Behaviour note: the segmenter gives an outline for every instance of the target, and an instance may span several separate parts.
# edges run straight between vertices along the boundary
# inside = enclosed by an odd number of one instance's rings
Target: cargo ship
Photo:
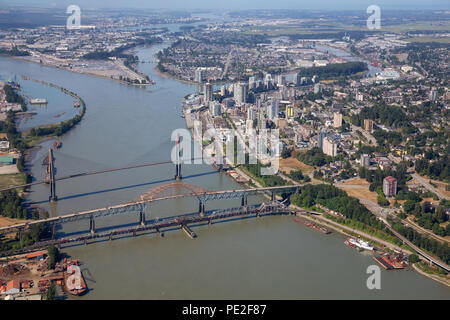
[[[350,238],[345,241],[344,240],[344,244],[356,249],[359,251],[366,250],[370,251],[374,251],[374,247],[369,244],[368,242],[364,241],[359,238]]]
[[[295,217],[293,220],[298,223],[302,224],[312,229],[320,232],[324,234],[330,234],[331,232],[331,231],[324,227],[315,223],[309,221],[305,219],[302,219],[298,217]]]
[[[87,289],[87,287],[83,276],[79,266],[76,264],[69,264],[65,273],[64,274],[64,282],[65,288],[67,292],[73,295],[81,295],[85,293]]]

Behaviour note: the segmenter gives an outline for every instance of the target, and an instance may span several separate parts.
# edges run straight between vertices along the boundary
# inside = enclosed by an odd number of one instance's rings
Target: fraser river
[[[366,268],[374,263],[371,255],[357,252],[343,245],[345,237],[338,234],[324,235],[296,223],[288,215],[236,221],[192,228],[199,236],[192,241],[180,230],[166,232],[164,239],[154,235],[146,235],[65,248],[65,252],[83,262],[82,269],[90,291],[84,296],[69,299],[342,299],[348,298],[361,299],[450,299],[450,289],[413,271],[381,271],[381,290],[368,290]],[[57,176],[169,159],[172,147],[171,134],[174,129],[185,128],[184,119],[180,118],[182,97],[196,90],[193,86],[160,76],[154,72],[153,55],[168,44],[162,44],[138,50],[139,59],[147,62],[139,65],[139,69],[156,81],[156,85],[146,89],[124,85],[107,79],[103,79],[1,57],[0,62],[1,81],[16,77],[23,84],[30,82],[20,80],[21,75],[50,82],[75,92],[86,101],[87,111],[81,123],[61,138],[64,147],[55,152]],[[33,186],[28,201],[47,209],[54,216],[126,202],[134,199],[151,188],[172,181],[174,177],[174,165],[142,168],[66,180],[57,183],[58,203],[48,204],[48,185]],[[208,165],[183,165],[184,181],[210,190],[233,189],[241,187],[228,176],[217,172]],[[193,200],[179,200],[151,206],[147,214],[147,219],[198,211],[198,203]],[[41,161],[52,141],[42,143],[43,148],[34,154],[30,168],[35,178],[41,180],[45,176]],[[113,222],[136,223],[139,216],[123,215],[96,221],[96,229],[102,228]],[[59,90],[44,92],[51,108],[51,100],[67,105],[67,110],[72,110],[73,98],[61,99]],[[241,201],[227,201],[208,203],[206,209],[239,206]],[[88,221],[85,225],[69,225],[58,231],[60,235],[88,228]],[[249,204],[261,202],[261,198],[249,198]],[[29,88],[36,96],[40,97],[38,89]]]

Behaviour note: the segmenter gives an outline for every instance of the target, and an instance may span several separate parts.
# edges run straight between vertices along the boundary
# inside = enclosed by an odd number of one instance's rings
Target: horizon
[[[254,10],[305,10],[338,11],[364,10],[370,5],[377,5],[386,10],[404,11],[429,10],[450,10],[450,5],[448,1],[440,0],[430,3],[426,3],[416,0],[402,0],[393,2],[386,0],[379,1],[357,0],[346,0],[338,2],[331,0],[279,0],[275,5],[272,1],[266,0],[252,0],[248,1],[230,0],[225,3],[217,1],[213,2],[205,0],[192,0],[188,2],[191,4],[188,8],[185,1],[177,0],[171,1],[169,5],[167,1],[159,0],[152,0],[150,4],[142,0],[117,0],[112,3],[100,0],[64,0],[56,2],[51,0],[50,1],[28,0],[13,1],[7,0],[3,4],[10,7],[16,7],[29,6],[37,8],[59,8],[74,4],[87,9],[147,9],[170,10],[231,10],[235,11]]]

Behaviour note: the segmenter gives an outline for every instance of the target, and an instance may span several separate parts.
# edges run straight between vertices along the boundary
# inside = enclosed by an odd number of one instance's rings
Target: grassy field
[[[304,175],[307,175],[314,170],[314,167],[312,166],[307,165],[300,161],[296,158],[296,152],[293,152],[292,156],[288,158],[284,159],[280,158],[280,170],[288,173],[293,170],[297,170],[300,169]]]
[[[295,23],[279,25],[257,26],[247,26],[242,28],[243,32],[250,34],[265,34],[271,36],[291,35],[300,34],[307,34],[311,35],[315,34],[320,35],[320,34],[337,33],[347,31],[368,31],[366,23],[361,22],[361,25],[350,25],[340,24],[333,22],[334,26],[330,26],[330,21],[322,23],[316,21],[315,23],[318,27],[313,28],[306,26],[306,27],[301,23],[295,24]],[[370,31],[389,32],[425,31],[433,30],[431,31],[450,31],[450,23],[446,21],[439,22],[429,21],[418,21],[416,22],[408,23],[397,25],[383,25],[383,21],[381,24],[381,28],[378,30],[372,30]],[[448,39],[441,38],[447,43]],[[429,40],[425,40],[425,41],[429,42]]]
[[[0,175],[0,189],[7,188],[8,186],[15,185],[25,184],[26,178],[26,174],[24,173],[18,173],[16,174],[10,174]]]

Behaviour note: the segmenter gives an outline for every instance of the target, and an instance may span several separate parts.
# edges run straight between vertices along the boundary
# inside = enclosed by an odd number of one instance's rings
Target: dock
[[[387,270],[397,270],[405,268],[405,263],[400,259],[403,258],[389,256],[385,255],[386,256],[382,256],[374,257],[372,258]]]
[[[184,223],[181,227],[182,230],[192,239],[198,238],[197,237],[196,233],[185,224]]]

